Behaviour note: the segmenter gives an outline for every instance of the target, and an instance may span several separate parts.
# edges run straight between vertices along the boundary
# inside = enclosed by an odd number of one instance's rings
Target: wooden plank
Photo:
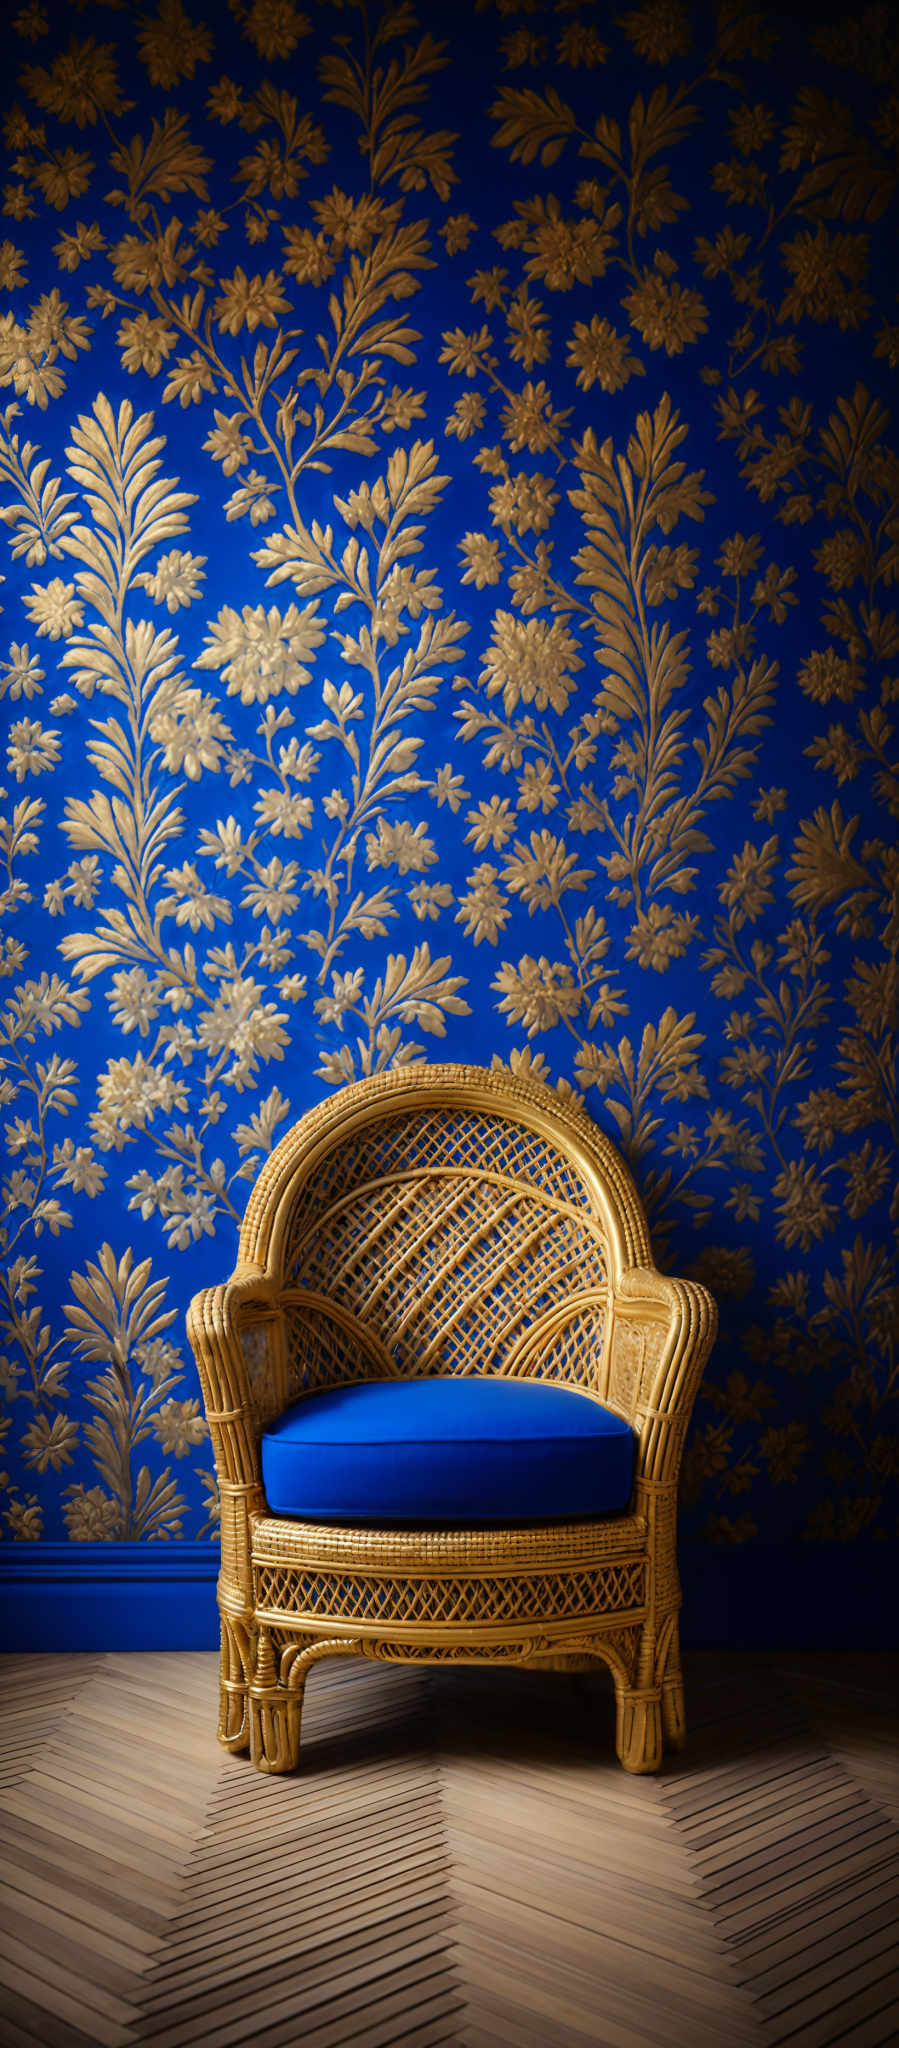
[[[32,1976],[26,1961],[18,1965],[5,1957],[0,1960],[0,1996],[9,1998],[15,2012],[26,2004],[39,2004],[39,2008],[87,2038],[95,2048],[128,2048],[140,2038],[134,2028],[120,2024],[78,1999],[66,1983],[56,1984],[43,1980],[38,1985]]]
[[[61,1990],[71,1989],[80,2004],[99,2018],[127,2025],[134,2016],[134,2008],[130,2000],[120,1995],[120,1974],[107,1965],[101,1969],[100,1958],[93,1952],[88,1960],[82,1947],[56,1940],[52,1957],[44,1947],[35,1946],[33,1939],[17,1935],[6,1924],[0,1928],[0,1969],[23,1967],[30,1972],[33,1988],[51,1986]],[[91,1975],[83,1974],[89,1959]]]
[[[757,1980],[752,1990],[763,2012],[772,2017],[789,2012],[794,2025],[801,2024],[813,2004],[815,2017],[836,1997],[842,2004],[858,1982],[872,1983],[887,1974],[896,1956],[896,1928],[894,1923],[880,1928],[864,1939],[836,1949],[827,1944],[823,1953],[808,1952],[806,1968],[783,1978],[776,1986],[762,1987]]]
[[[265,1779],[214,1744],[215,1657],[155,1654],[0,1662],[0,1829],[0,1879],[9,1905],[0,1944],[0,2043],[19,2048],[297,2048],[533,2048],[885,2048],[899,2036],[894,1939],[899,1920],[899,1864],[893,1826],[899,1790],[886,1730],[887,1667],[863,1662],[714,1656],[689,1660],[690,1749],[654,1779],[628,1779],[611,1758],[611,1704],[604,1689],[537,1674],[379,1669],[349,1660],[322,1666],[308,1692],[300,1773]],[[33,1707],[43,1677],[43,1721]]]

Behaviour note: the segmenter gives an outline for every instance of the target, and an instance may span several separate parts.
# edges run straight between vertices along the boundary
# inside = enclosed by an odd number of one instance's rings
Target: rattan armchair
[[[546,1670],[609,1667],[617,1696],[617,1751],[627,1771],[651,1772],[685,1737],[678,1633],[680,1593],[675,1550],[677,1481],[685,1431],[715,1327],[715,1305],[701,1286],[663,1276],[653,1267],[646,1223],[628,1170],[591,1118],[539,1082],[476,1068],[447,1065],[401,1068],[349,1086],[300,1119],[266,1162],[248,1201],[233,1278],[196,1296],[187,1322],[205,1397],[221,1492],[221,1742],[270,1773],[298,1763],[303,1683],[316,1660],[346,1653],[393,1661],[511,1663]],[[589,1393],[632,1426],[636,1441],[635,1481],[627,1510],[604,1518],[504,1527],[373,1528],[292,1519],[270,1512],[262,1482],[259,1437],[306,1393],[363,1380],[471,1373],[532,1376]]]

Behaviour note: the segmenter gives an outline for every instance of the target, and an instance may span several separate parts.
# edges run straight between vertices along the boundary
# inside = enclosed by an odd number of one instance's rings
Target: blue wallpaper
[[[23,1541],[188,1539],[214,1531],[216,1488],[182,1314],[195,1287],[227,1272],[249,1183],[288,1122],[330,1089],[388,1065],[437,1057],[502,1063],[576,1093],[627,1153],[647,1202],[660,1263],[708,1282],[723,1316],[686,1456],[684,1528],[716,1544],[885,1535],[895,1522],[896,1243],[899,525],[892,390],[899,356],[895,261],[899,102],[897,34],[885,7],[838,19],[656,0],[618,15],[585,4],[296,5],[279,0],[50,7],[31,0],[8,17],[0,317],[4,921],[1,1091],[7,1166],[3,1269],[4,1534]]]

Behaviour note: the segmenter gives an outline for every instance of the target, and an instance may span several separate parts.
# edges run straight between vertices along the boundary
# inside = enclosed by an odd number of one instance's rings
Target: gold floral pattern
[[[188,1295],[225,1265],[249,1184],[283,1127],[329,1087],[432,1053],[540,1074],[612,1129],[636,1170],[660,1254],[714,1287],[724,1329],[688,1448],[684,1490],[694,1533],[726,1543],[885,1534],[899,1457],[888,1417],[897,1377],[896,1031],[899,1022],[898,465],[890,415],[899,341],[893,278],[899,135],[899,36],[882,5],[824,24],[732,0],[715,12],[654,0],[613,17],[584,0],[383,1],[160,0],[138,15],[105,0],[27,1],[11,17],[0,251],[0,519],[6,528],[0,682],[5,705],[3,1006],[5,1533],[17,1539],[152,1540],[204,1533],[216,1516],[204,1421],[177,1328]]]

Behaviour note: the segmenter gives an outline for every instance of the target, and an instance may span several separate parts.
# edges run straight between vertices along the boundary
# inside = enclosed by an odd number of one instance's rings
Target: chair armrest
[[[699,1284],[666,1276],[652,1268],[636,1267],[625,1270],[611,1300],[607,1390],[608,1402],[626,1416],[638,1434],[637,1478],[669,1486],[677,1479],[685,1436],[695,1396],[717,1330],[717,1308],[711,1295]]]
[[[255,1267],[239,1267],[226,1283],[206,1288],[193,1297],[187,1313],[187,1333],[196,1361],[220,1477],[246,1484],[258,1478],[258,1435],[259,1387],[254,1387],[242,1340],[242,1329],[255,1320],[252,1311],[257,1308],[261,1317],[271,1316],[277,1302],[276,1292],[270,1279]]]
[[[249,1516],[265,1507],[258,1447],[260,1408],[272,1405],[252,1375],[242,1339],[242,1330],[259,1318],[274,1319],[278,1296],[271,1280],[255,1266],[239,1266],[227,1283],[204,1289],[194,1297],[187,1312],[187,1332],[197,1365],[210,1433],[220,1494],[222,1570],[219,1598],[237,1615],[252,1606]]]

